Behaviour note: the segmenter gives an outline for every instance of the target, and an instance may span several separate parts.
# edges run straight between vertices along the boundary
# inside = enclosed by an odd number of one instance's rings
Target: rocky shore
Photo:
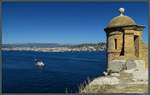
[[[147,93],[148,91],[148,70],[143,67],[145,66],[141,67],[140,68],[137,64],[136,67],[131,69],[126,68],[128,69],[119,72],[107,74],[105,71],[104,75],[105,73],[105,76],[103,76],[96,78],[87,84],[86,86],[79,89],[80,91],[80,93]],[[140,65],[142,66],[144,64]]]

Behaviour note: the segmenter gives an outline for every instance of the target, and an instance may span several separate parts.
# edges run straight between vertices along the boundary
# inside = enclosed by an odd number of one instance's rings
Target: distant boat
[[[36,64],[35,65],[39,67],[44,67],[46,65],[41,61],[37,61],[37,59],[35,59]]]

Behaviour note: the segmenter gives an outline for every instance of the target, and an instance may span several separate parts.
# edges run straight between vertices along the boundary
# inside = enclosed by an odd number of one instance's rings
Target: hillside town
[[[23,46],[8,46],[2,47],[2,50],[20,50],[31,51],[35,51],[50,52],[58,52],[73,51],[103,51],[107,48],[106,47],[105,43],[98,43],[96,44],[82,44],[69,46],[69,45],[62,46],[48,47],[41,47],[31,46],[33,47],[29,46],[31,47],[25,46],[27,47]]]

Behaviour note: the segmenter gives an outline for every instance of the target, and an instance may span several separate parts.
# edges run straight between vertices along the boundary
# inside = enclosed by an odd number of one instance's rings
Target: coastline
[[[122,71],[124,72],[109,74],[111,75],[100,76],[91,81],[87,82],[89,83],[84,86],[83,84],[82,84],[79,89],[79,93],[83,94],[84,92],[84,94],[89,93],[148,93],[148,70],[138,70],[140,71],[132,70],[125,70],[127,71]],[[141,76],[143,77],[140,77]]]
[[[74,52],[87,51],[105,51],[105,48],[100,49],[96,49],[92,47],[90,47],[86,48],[88,47],[76,48],[61,47],[52,47],[46,48],[48,47],[44,48],[46,47],[42,48],[44,47],[14,47],[8,48],[6,47],[1,49],[4,50],[11,51],[9,50],[14,51],[23,51],[21,50],[26,51],[33,51],[48,52],[72,52],[76,51]]]

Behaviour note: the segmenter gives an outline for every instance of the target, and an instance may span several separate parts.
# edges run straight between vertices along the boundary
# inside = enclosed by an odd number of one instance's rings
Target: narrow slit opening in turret
[[[135,52],[135,56],[138,57],[139,57],[139,36],[134,36],[134,42]]]
[[[125,39],[124,35],[125,36],[123,31],[122,42],[122,47],[121,51],[120,56],[124,56],[124,42],[125,44],[124,37]]]
[[[117,49],[117,39],[115,39],[115,49]]]

